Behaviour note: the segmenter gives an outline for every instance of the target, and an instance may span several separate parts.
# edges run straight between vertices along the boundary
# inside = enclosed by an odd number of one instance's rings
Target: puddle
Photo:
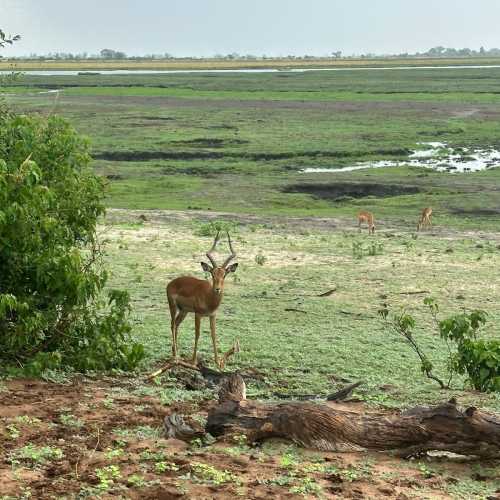
[[[427,142],[418,144],[424,148],[413,151],[406,160],[382,160],[370,162],[361,162],[354,165],[343,168],[307,168],[302,170],[303,173],[346,172],[374,168],[406,166],[430,168],[442,172],[458,173],[483,171],[491,168],[500,167],[500,151],[491,148],[487,149],[453,148],[442,142]]]

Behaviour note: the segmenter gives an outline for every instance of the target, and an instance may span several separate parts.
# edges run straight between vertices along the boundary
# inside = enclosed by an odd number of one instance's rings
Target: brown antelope
[[[432,226],[431,216],[433,211],[431,207],[427,207],[423,209],[420,219],[417,225],[417,231],[418,231],[425,226]]]
[[[361,230],[361,223],[366,222],[368,226],[368,230],[369,234],[374,234],[375,230],[374,217],[372,213],[368,211],[360,211],[358,215],[358,226]]]
[[[196,357],[202,317],[209,316],[215,363],[222,370],[226,358],[219,362],[216,337],[216,313],[221,303],[223,297],[224,281],[228,274],[236,271],[239,263],[228,264],[237,256],[233,249],[229,233],[227,233],[229,247],[231,254],[221,266],[217,265],[212,253],[220,240],[218,232],[211,248],[206,255],[212,266],[204,262],[200,262],[203,270],[210,273],[212,277],[212,283],[192,277],[186,276],[179,277],[173,280],[168,284],[166,289],[171,318],[172,350],[173,357],[177,359],[178,347],[178,328],[188,313],[195,313],[195,341],[192,362],[195,366],[197,361]]]

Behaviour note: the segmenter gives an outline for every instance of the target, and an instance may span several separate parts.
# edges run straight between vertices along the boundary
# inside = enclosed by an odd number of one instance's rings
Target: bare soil
[[[164,406],[154,397],[131,394],[138,384],[134,379],[104,378],[93,380],[80,377],[65,385],[33,380],[11,380],[2,385],[0,398],[0,498],[24,498],[28,490],[35,499],[66,498],[120,498],[163,499],[183,498],[196,499],[243,497],[250,499],[279,498],[313,498],[312,492],[301,493],[292,491],[289,478],[301,485],[307,477],[321,487],[326,498],[438,498],[452,498],[445,492],[448,488],[471,476],[473,464],[448,457],[436,458],[421,462],[402,461],[387,454],[326,453],[304,452],[298,470],[290,476],[290,466],[283,462],[284,447],[277,442],[275,453],[255,448],[235,452],[234,443],[219,443],[206,448],[193,448],[183,442],[162,437],[161,433],[163,418],[172,412],[204,416],[214,402],[208,401],[200,404],[182,403]],[[48,446],[60,449],[64,456],[41,463],[25,460],[12,464],[11,459],[14,452],[25,445]],[[194,463],[201,463],[232,474],[232,480],[218,484],[195,474]],[[119,467],[120,475],[108,488],[101,487],[96,471],[112,465]],[[149,454],[163,452],[167,454],[166,460],[176,469],[158,472]],[[364,404],[355,402],[341,406],[356,411],[366,411]],[[331,467],[329,472],[314,470],[318,461]],[[66,423],[64,414],[81,423],[77,426]],[[143,484],[135,484],[129,479],[135,475],[141,476]],[[144,429],[158,430],[155,436],[148,434]],[[494,467],[494,463],[483,463],[482,467]],[[122,450],[118,456],[112,456],[113,450]],[[492,478],[484,476],[483,481],[488,482]]]

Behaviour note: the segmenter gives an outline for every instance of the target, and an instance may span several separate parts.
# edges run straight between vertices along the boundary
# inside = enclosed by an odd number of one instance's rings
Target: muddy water
[[[418,144],[423,147],[414,151],[404,160],[381,160],[369,162],[362,162],[343,168],[306,168],[301,171],[307,173],[340,172],[346,172],[374,168],[406,166],[429,168],[443,172],[457,173],[481,171],[492,168],[500,167],[500,151],[491,148],[485,149],[461,148],[456,149],[447,146],[447,144],[439,142],[427,142]]]
[[[390,70],[407,70],[460,69],[483,69],[500,68],[500,65],[444,65],[442,66],[398,66],[376,67],[344,67],[322,68],[278,68],[244,69],[197,69],[175,70],[88,70],[58,70],[22,71],[24,75],[47,76],[76,76],[87,73],[105,75],[134,75],[149,74],[216,73],[264,73],[291,72],[300,73],[314,71],[367,71]],[[12,72],[1,70],[0,75],[9,74]]]

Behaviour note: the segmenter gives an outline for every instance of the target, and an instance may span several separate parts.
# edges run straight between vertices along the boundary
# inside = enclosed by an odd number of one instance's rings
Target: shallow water
[[[343,168],[306,168],[301,171],[305,173],[346,172],[375,168],[406,166],[429,168],[442,172],[458,173],[483,171],[492,168],[500,167],[500,152],[492,148],[488,149],[480,149],[462,148],[456,149],[449,147],[444,143],[438,142],[419,143],[426,148],[416,150],[412,152],[406,160],[381,160],[370,162],[361,162],[354,165]]]
[[[77,70],[32,70],[22,71],[24,75],[45,76],[77,76],[82,73],[91,73],[103,75],[163,74],[216,73],[279,73],[283,72],[300,73],[314,71],[366,71],[389,70],[407,70],[458,69],[483,69],[500,68],[500,65],[444,65],[442,66],[398,66],[376,67],[344,67],[322,68],[278,68],[244,69],[196,69],[174,70],[88,70],[83,69]],[[1,70],[0,74],[10,74],[12,71],[5,71]],[[13,71],[16,71],[14,67]]]

